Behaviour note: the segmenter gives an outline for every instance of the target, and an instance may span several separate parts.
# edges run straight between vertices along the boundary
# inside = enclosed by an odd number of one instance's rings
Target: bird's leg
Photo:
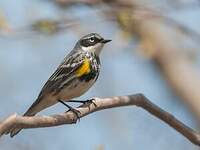
[[[68,100],[70,101],[66,101],[69,102],[80,103],[84,104],[84,101],[78,100]]]
[[[93,106],[97,106],[94,101],[96,99],[92,98],[84,101],[78,100],[71,100],[67,102],[71,102],[78,103],[86,104],[90,104],[91,103],[95,105]]]
[[[58,100],[58,102],[59,102],[66,106],[69,110],[67,112],[71,111],[75,114],[78,119],[79,121],[80,119],[79,114],[80,114],[82,113],[78,110],[70,106],[63,101],[62,100]]]

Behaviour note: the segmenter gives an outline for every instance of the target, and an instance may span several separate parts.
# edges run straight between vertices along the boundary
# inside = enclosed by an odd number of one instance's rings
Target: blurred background
[[[0,120],[15,112],[19,114],[23,114],[36,98],[42,87],[49,77],[65,56],[73,47],[78,39],[84,35],[93,32],[100,33],[103,37],[114,40],[106,46],[101,55],[101,60],[102,64],[100,77],[95,85],[84,95],[79,99],[87,99],[93,97],[106,97],[139,93],[145,94],[151,101],[167,111],[171,113],[183,122],[194,129],[199,130],[200,124],[200,53],[199,49],[200,37],[200,19],[200,0],[194,0],[75,0],[36,0],[32,1],[22,0],[0,0],[0,68],[1,72],[0,77]],[[158,150],[195,150],[199,149],[181,135],[164,123],[140,108],[132,107],[124,107],[97,112],[83,118],[76,125],[65,125],[51,128],[31,129],[24,130],[18,135],[12,139],[8,136],[3,136],[0,140],[0,150],[33,150],[37,149],[50,150],[64,149],[85,150],[119,150],[123,149],[130,150],[134,149],[139,150],[147,149]],[[41,112],[40,115],[48,115],[63,112],[67,109],[63,105],[58,104]]]

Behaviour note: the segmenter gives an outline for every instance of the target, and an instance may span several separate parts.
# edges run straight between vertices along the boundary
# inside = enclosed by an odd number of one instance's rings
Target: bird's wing
[[[37,99],[29,108],[24,115],[25,116],[33,116],[38,112],[37,107],[39,103],[43,100],[43,97],[44,95],[52,92],[58,88],[63,88],[59,86],[68,78],[73,78],[73,77],[75,74],[76,70],[78,70],[83,64],[85,60],[85,55],[82,55],[82,53],[78,53],[78,52],[75,53],[71,52],[63,61],[52,75],[43,87]],[[12,137],[18,133],[22,129],[14,128],[15,129],[11,130],[10,135]],[[84,71],[86,70],[84,69],[83,69]],[[81,68],[80,70],[82,70]]]
[[[40,97],[44,95],[57,89],[63,82],[65,80],[74,76],[75,74],[75,72],[83,63],[85,56],[80,53],[74,53],[74,54],[67,56],[48,80],[43,87],[38,97]]]

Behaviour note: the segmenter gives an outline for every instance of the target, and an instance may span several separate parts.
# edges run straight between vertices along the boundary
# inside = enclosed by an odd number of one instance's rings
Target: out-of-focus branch
[[[195,131],[182,123],[172,115],[151,102],[146,97],[141,94],[134,94],[136,95],[122,96],[114,97],[101,99],[99,98],[95,98],[94,103],[86,104],[82,105],[76,109],[81,112],[80,113],[80,117],[83,117],[93,112],[111,108],[126,106],[130,106],[134,105],[140,107],[144,109],[156,117],[160,119],[180,133],[184,136],[194,144],[200,146],[200,134]],[[78,118],[75,114],[71,112],[50,116],[43,116],[25,117],[16,115],[16,114],[12,115],[0,123],[0,135],[2,135],[6,133],[12,129],[13,128],[31,128],[48,127],[61,125],[66,124],[71,124],[76,123]]]
[[[159,19],[166,23],[168,25],[180,31],[187,36],[191,38],[197,42],[199,42],[200,40],[200,34],[196,31],[180,23],[174,19],[171,18],[167,16],[163,15],[163,13],[155,10],[151,8],[151,9],[141,4],[142,2],[137,1],[125,0],[75,0],[77,1],[69,0],[54,0],[55,2],[61,6],[69,6],[77,4],[80,4],[92,6],[100,6],[100,4],[102,4],[110,6],[111,10],[110,8],[111,11],[107,11],[103,12],[105,15],[105,17],[113,17],[113,14],[115,18],[119,16],[116,16],[116,11],[120,11],[121,9],[126,10],[130,9],[131,11],[129,12],[134,13],[136,13],[142,11],[146,13],[145,16],[137,16],[140,17],[145,17],[142,19],[148,20],[155,19]],[[130,19],[129,17],[128,21]]]
[[[75,0],[77,1],[71,0],[54,0],[57,4],[63,7],[64,6],[69,6],[77,4],[82,4],[92,6],[98,6],[98,4],[103,4],[103,3],[111,5],[119,6],[128,7],[133,7],[133,5],[132,1],[128,0]]]
[[[149,51],[154,51],[153,59],[158,65],[163,72],[166,78],[169,82],[171,86],[183,99],[188,105],[198,118],[200,121],[200,91],[199,93],[200,85],[200,74],[195,68],[191,61],[184,52],[184,48],[182,45],[183,42],[179,35],[178,37],[175,29],[168,26],[158,19],[147,20],[142,17],[132,15],[129,19],[129,24],[132,25],[127,28],[132,34],[138,36],[143,46],[143,48]]]
[[[178,93],[198,118],[200,121],[200,91],[199,93],[200,85],[200,74],[195,68],[191,61],[184,52],[183,40],[180,35],[178,36],[177,31],[177,27],[183,31],[187,34],[193,35],[199,39],[199,34],[190,29],[188,30],[184,26],[183,29],[179,23],[177,26],[170,26],[163,21],[162,15],[156,14],[152,10],[144,9],[138,7],[142,1],[116,0],[112,0],[108,2],[104,1],[103,2],[108,5],[113,7],[109,7],[114,13],[107,14],[108,16],[111,15],[118,19],[114,20],[119,23],[121,28],[126,30],[130,35],[139,37],[143,48],[148,51],[153,51],[153,59],[160,68],[173,89]],[[167,19],[166,21],[175,25],[177,23],[172,19]],[[67,3],[69,0],[62,0]],[[88,1],[90,0],[82,0],[82,2]],[[120,10],[116,8],[122,6]],[[119,19],[122,15],[123,20]],[[124,7],[128,5],[130,7]]]

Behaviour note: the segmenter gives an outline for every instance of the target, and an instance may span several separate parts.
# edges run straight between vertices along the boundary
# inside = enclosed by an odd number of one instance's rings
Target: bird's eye
[[[92,37],[88,40],[92,43],[96,40],[94,39],[96,38]]]

